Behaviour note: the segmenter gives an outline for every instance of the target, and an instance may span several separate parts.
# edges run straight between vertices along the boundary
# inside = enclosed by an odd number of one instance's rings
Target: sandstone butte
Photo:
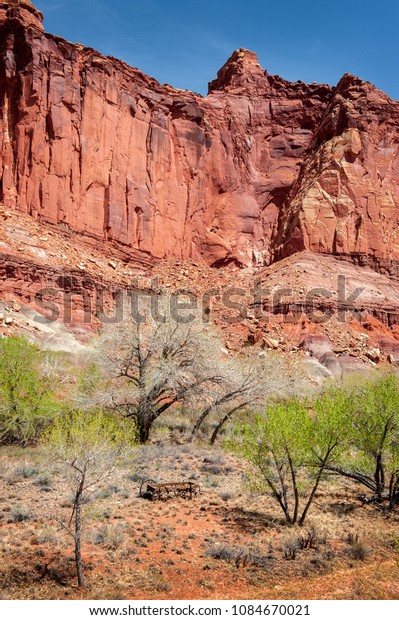
[[[372,85],[346,73],[335,88],[324,84],[291,83],[262,69],[255,54],[245,49],[236,50],[209,85],[207,97],[162,84],[120,61],[44,32],[41,13],[27,0],[1,0],[0,5],[0,99],[1,121],[0,152],[0,202],[43,222],[84,235],[102,243],[157,259],[170,257],[203,261],[212,266],[263,266],[302,250],[392,265],[399,257],[399,104]]]

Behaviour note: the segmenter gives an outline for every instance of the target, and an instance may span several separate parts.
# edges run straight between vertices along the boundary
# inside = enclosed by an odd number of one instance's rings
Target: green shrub
[[[35,467],[30,466],[27,466],[23,467],[17,468],[16,473],[17,475],[27,479],[34,476],[38,474],[38,469]]]
[[[12,336],[7,338],[0,339],[0,443],[17,443],[24,445],[38,438],[42,431],[54,415],[55,409],[55,401],[49,380],[41,372],[42,355],[38,347],[30,343],[26,339]]]

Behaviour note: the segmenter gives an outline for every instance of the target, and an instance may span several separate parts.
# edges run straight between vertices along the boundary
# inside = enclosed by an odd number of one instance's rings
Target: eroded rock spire
[[[240,89],[245,88],[256,82],[263,79],[265,74],[258,60],[257,54],[247,49],[241,48],[233,52],[233,53],[217,74],[217,78],[209,83],[209,92],[217,90],[223,90]]]

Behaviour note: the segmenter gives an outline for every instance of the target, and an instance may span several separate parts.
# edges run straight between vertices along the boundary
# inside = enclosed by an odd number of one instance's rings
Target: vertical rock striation
[[[399,105],[372,86],[346,75],[334,90],[326,85],[291,83],[263,71],[254,52],[237,49],[209,85],[208,97],[166,86],[113,58],[104,57],[93,50],[43,32],[41,13],[27,0],[0,2],[0,201],[41,221],[98,239],[103,244],[115,243],[128,253],[136,250],[155,258],[173,257],[204,260],[211,265],[263,265],[303,248],[325,253],[363,253],[385,258],[399,259],[399,248],[396,236],[399,200],[399,166],[398,147]]]

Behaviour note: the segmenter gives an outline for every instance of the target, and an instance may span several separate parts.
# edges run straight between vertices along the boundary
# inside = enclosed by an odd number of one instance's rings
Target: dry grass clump
[[[46,492],[50,491],[52,488],[52,478],[50,473],[48,472],[42,472],[36,479],[34,483],[37,486],[43,491]]]
[[[327,536],[325,532],[317,530],[313,526],[311,528],[298,536],[292,536],[284,540],[282,546],[283,555],[286,560],[295,560],[299,551],[310,550],[317,551],[321,545],[327,545]]]
[[[213,545],[207,550],[205,555],[217,560],[222,560],[226,562],[233,563],[237,567],[251,565],[259,567],[265,567],[269,564],[271,560],[275,560],[275,557],[271,554],[265,555],[258,551],[250,548],[230,546],[226,544],[222,544],[218,545]]]
[[[355,533],[351,532],[347,535],[346,540],[347,544],[349,545],[345,551],[351,558],[355,560],[364,561],[371,552],[371,551],[360,538],[360,536],[358,532]]]
[[[29,506],[22,504],[17,504],[11,508],[10,515],[10,522],[17,523],[29,520],[32,516],[31,510]]]
[[[94,535],[94,543],[102,546],[108,549],[115,550],[121,546],[124,541],[125,537],[124,527],[120,524],[115,525],[111,524],[106,524],[101,527]]]
[[[49,526],[45,526],[45,527],[39,530],[35,538],[35,544],[49,544],[54,545],[59,543],[59,537],[57,533],[53,528]]]

